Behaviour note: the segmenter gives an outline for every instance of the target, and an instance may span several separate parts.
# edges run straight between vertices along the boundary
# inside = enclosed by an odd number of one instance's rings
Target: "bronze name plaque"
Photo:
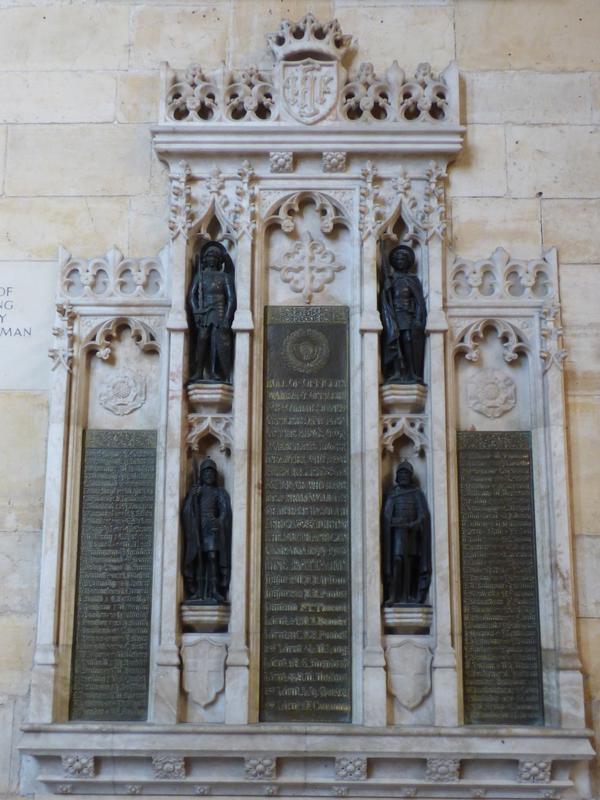
[[[535,529],[530,434],[526,432],[458,432],[458,448],[463,633],[463,663],[465,720],[467,724],[543,725],[544,718],[535,539]]]
[[[348,309],[344,307],[268,307],[266,321],[266,355],[263,418],[263,510],[261,678],[261,719],[265,721],[344,722],[351,721],[351,598],[349,501],[350,455],[348,356]]]
[[[156,458],[156,431],[89,430],[85,434],[82,479],[76,609],[73,651],[70,718],[74,720],[125,721],[145,720],[147,716],[153,547]]]

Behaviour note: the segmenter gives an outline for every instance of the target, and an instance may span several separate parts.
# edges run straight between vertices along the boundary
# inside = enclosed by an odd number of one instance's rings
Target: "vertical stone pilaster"
[[[450,565],[448,486],[445,337],[448,327],[444,305],[444,245],[441,237],[436,235],[429,241],[428,250],[429,284],[429,308],[427,328],[429,336],[430,375],[429,398],[431,440],[432,510],[434,562],[433,584],[434,590],[434,626],[435,636],[432,680],[434,705],[434,719],[436,725],[451,726],[458,724],[458,691],[455,653],[452,640],[451,614],[452,602],[452,589]]]
[[[363,724],[370,726],[385,726],[387,716],[387,705],[385,659],[382,641],[381,596],[380,509],[381,479],[379,385],[379,360],[378,337],[382,328],[377,308],[377,243],[375,235],[368,235],[363,242],[363,290],[360,329],[362,340],[362,388],[363,394],[362,415],[363,449],[362,467],[364,564],[363,569],[364,648],[363,657]]]
[[[54,332],[57,342],[49,354],[54,361],[49,390],[49,414],[43,522],[43,533],[37,635],[32,673],[29,713],[29,722],[50,723],[58,720],[58,669],[57,636],[60,610],[60,579],[61,571],[69,439],[69,426],[72,373],[76,366],[72,350],[72,326],[74,316],[70,308],[58,306],[57,323]]]
[[[233,408],[233,477],[232,568],[230,592],[231,613],[229,626],[230,640],[226,665],[225,712],[225,723],[242,724],[248,722],[250,705],[249,688],[248,612],[249,608],[248,583],[249,532],[248,527],[249,503],[249,456],[251,379],[250,372],[250,351],[253,323],[250,305],[251,272],[252,264],[252,239],[249,232],[243,234],[238,241],[236,275],[237,310],[232,328],[235,332],[235,354]]]
[[[162,536],[159,546],[160,552],[154,563],[160,566],[155,574],[156,592],[155,602],[159,603],[158,631],[154,633],[158,644],[154,647],[155,663],[151,664],[149,718],[153,722],[170,724],[177,723],[180,687],[180,664],[178,640],[180,533],[180,501],[182,495],[186,448],[185,443],[185,409],[184,384],[187,323],[185,307],[186,288],[187,240],[185,235],[179,235],[172,241],[170,253],[170,269],[172,305],[167,321],[164,354],[168,361],[163,372],[167,377],[166,413],[162,417],[167,430],[164,442],[164,503],[162,521],[158,523]]]

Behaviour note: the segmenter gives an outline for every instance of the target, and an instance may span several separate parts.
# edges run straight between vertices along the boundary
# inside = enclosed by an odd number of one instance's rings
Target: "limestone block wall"
[[[464,258],[483,257],[502,245],[516,258],[532,258],[551,245],[558,247],[568,359],[566,364],[579,635],[587,687],[589,725],[595,727],[600,748],[600,549],[600,131],[600,3],[596,0],[269,0],[174,0],[62,2],[58,0],[0,0],[0,418],[2,422],[2,457],[0,461],[0,794],[18,794],[18,731],[26,710],[35,630],[50,361],[45,358],[51,322],[58,243],[82,255],[102,254],[113,244],[132,257],[156,254],[168,238],[165,168],[151,155],[149,127],[158,119],[159,63],[165,59],[178,69],[195,60],[212,69],[222,61],[234,68],[265,57],[265,34],[275,29],[282,18],[299,18],[310,10],[323,19],[337,16],[343,28],[360,39],[355,61],[373,59],[375,68],[383,70],[396,58],[407,72],[426,59],[439,71],[455,58],[461,70],[463,95],[462,121],[468,126],[465,150],[450,169],[449,211],[452,246]],[[18,292],[17,308],[6,308],[9,287]],[[32,335],[13,335],[16,329],[32,328]],[[596,767],[596,793],[600,793],[600,769]]]

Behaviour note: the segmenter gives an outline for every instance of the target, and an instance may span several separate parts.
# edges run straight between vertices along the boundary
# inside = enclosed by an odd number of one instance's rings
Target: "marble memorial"
[[[396,62],[379,75],[368,62],[352,72],[347,65],[356,41],[336,20],[321,22],[310,13],[297,22],[284,21],[266,37],[272,64],[232,71],[162,66],[159,120],[152,130],[153,152],[169,171],[169,241],[160,253],[132,259],[117,251],[76,257],[60,249],[50,393],[50,414],[39,615],[28,720],[22,738],[24,792],[102,795],[327,796],[587,800],[587,764],[594,755],[586,725],[572,591],[561,314],[556,249],[517,259],[502,250],[478,261],[452,255],[447,240],[445,198],[447,171],[463,145],[457,64],[435,74],[426,62],[407,76]]]

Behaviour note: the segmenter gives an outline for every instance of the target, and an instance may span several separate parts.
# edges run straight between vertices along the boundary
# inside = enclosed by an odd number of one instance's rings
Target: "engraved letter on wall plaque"
[[[349,496],[349,446],[348,309],[344,307],[268,307],[266,322],[266,356],[263,416],[263,518],[262,573],[261,690],[261,717],[262,721],[346,722],[351,720],[351,596]]]
[[[147,719],[150,626],[156,458],[156,431],[89,430],[85,433],[81,496],[77,590],[73,652],[70,718],[74,720],[134,721]]]
[[[467,724],[544,725],[536,561],[534,509],[530,434],[526,432],[458,432],[458,447],[463,635],[463,661],[465,720]]]

